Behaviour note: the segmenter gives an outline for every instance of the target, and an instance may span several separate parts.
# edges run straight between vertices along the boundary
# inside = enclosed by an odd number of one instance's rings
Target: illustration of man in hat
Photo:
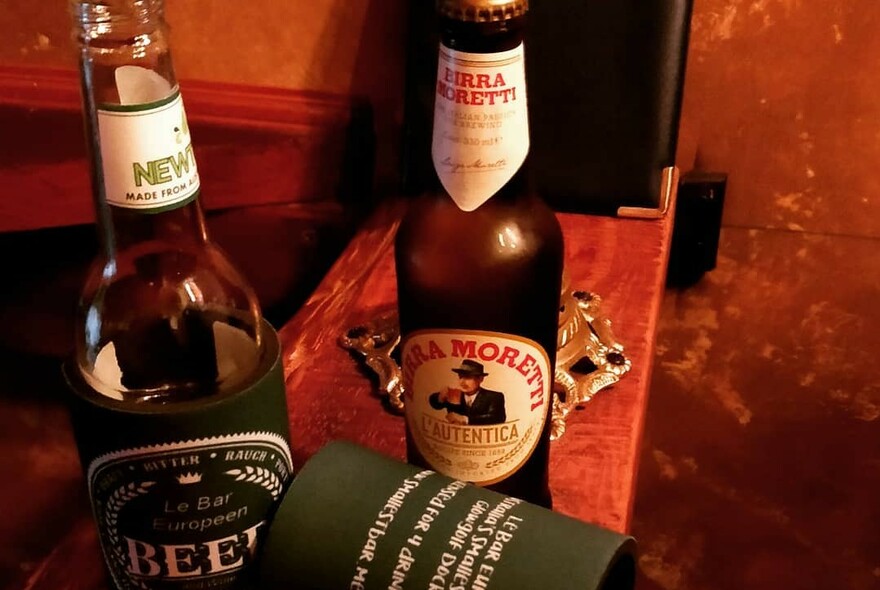
[[[447,421],[455,423],[473,425],[487,425],[504,423],[506,419],[505,402],[504,394],[500,392],[484,389],[481,384],[487,375],[482,364],[465,358],[458,367],[451,370],[458,375],[458,387],[445,389],[430,395],[429,402],[432,408],[439,410],[447,409]]]

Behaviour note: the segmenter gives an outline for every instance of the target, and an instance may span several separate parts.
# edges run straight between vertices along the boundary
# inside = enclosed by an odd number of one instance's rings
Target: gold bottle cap
[[[501,21],[524,15],[528,10],[528,0],[437,0],[437,9],[440,15],[453,19],[471,22],[486,22]]]

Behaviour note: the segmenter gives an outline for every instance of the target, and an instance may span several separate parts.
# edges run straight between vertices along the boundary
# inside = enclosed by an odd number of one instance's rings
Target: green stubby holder
[[[299,472],[280,507],[266,542],[259,571],[260,590],[480,589],[501,590],[632,590],[634,584],[636,545],[633,538],[515,499],[403,463],[344,440],[326,444]]]
[[[236,391],[201,399],[170,404],[141,404],[119,401],[99,394],[86,384],[75,365],[65,365],[64,373],[71,390],[70,416],[109,578],[118,590],[224,590],[250,587],[259,550],[280,501],[292,478],[289,426],[279,340],[271,325],[263,322],[264,353],[254,377]]]

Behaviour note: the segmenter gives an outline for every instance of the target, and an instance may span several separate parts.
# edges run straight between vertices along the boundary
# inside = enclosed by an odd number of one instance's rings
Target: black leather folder
[[[692,0],[531,0],[526,51],[531,137],[531,157],[536,186],[548,203],[558,210],[614,215],[620,207],[659,208],[663,169],[674,165],[682,100]],[[405,123],[403,145],[403,190],[408,193],[421,191],[430,171],[430,141],[438,39],[434,31],[434,3],[430,0],[411,1]]]

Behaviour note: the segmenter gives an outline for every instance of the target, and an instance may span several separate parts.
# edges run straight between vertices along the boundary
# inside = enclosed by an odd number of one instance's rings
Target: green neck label
[[[179,90],[175,89],[167,98],[152,103],[132,105],[102,105],[97,111],[106,198],[110,205],[153,213],[181,206],[196,198],[199,188],[199,178],[185,111]]]

